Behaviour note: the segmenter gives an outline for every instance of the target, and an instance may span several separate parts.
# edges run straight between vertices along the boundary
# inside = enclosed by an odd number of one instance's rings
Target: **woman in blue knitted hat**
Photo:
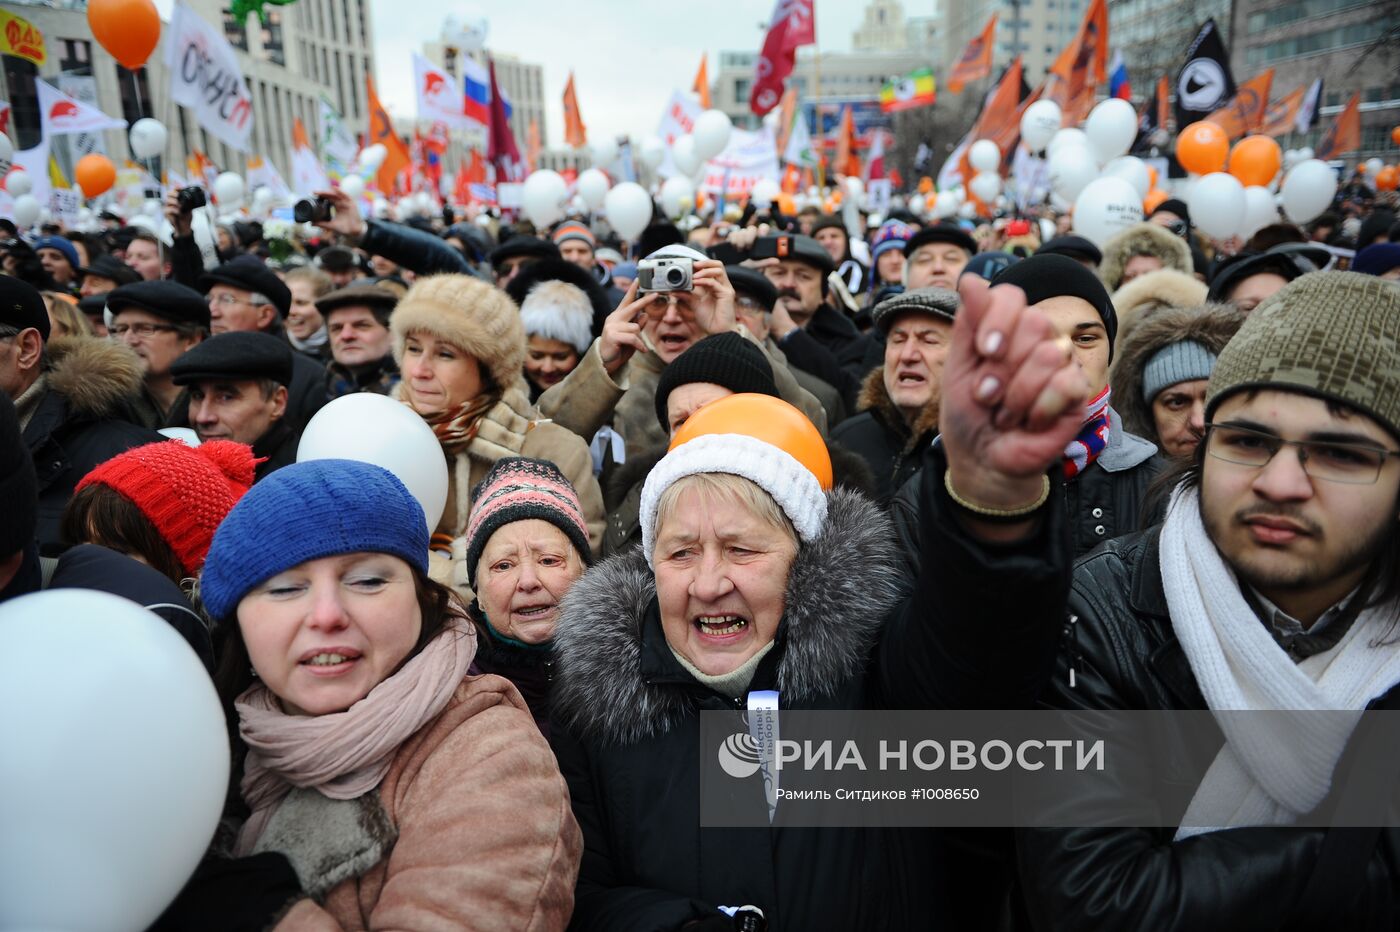
[[[395,476],[376,466],[339,459],[297,463],[278,471],[241,499],[216,532],[201,577],[200,596],[224,635],[216,681],[230,714],[236,781],[226,814],[243,819],[225,860],[208,860],[175,907],[186,927],[210,928],[219,908],[236,901],[248,927],[288,929],[417,928],[428,915],[445,928],[562,929],[569,915],[582,844],[558,767],[517,690],[500,676],[468,676],[477,640],[456,596],[427,577],[428,529],[422,509]]]

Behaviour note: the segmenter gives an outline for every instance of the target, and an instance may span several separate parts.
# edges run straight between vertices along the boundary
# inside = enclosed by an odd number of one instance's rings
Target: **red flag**
[[[1359,148],[1361,144],[1360,120],[1359,115],[1360,91],[1354,93],[1341,113],[1315,150],[1315,158],[1323,160],[1339,158]]]
[[[8,128],[11,112],[11,105],[7,102],[0,102],[0,134],[8,134]]]
[[[465,159],[459,159],[459,167],[454,181],[453,198],[454,203],[464,205],[471,201],[469,171]]]
[[[373,79],[367,75],[367,99],[369,114],[369,128],[366,141],[367,145],[378,143],[385,146],[387,154],[377,174],[376,183],[382,193],[389,194],[395,190],[395,181],[401,172],[411,167],[412,161],[408,148],[393,128],[390,118],[377,96]]]
[[[750,98],[750,110],[760,117],[765,115],[779,103],[785,80],[794,68],[796,49],[800,46],[815,43],[814,0],[776,0],[774,11],[768,32],[756,66],[756,75]]]
[[[586,127],[582,120],[575,89],[574,78],[571,70],[563,95],[564,120],[565,124],[564,137],[566,144],[574,148],[582,148],[587,144]]]
[[[1238,85],[1235,97],[1226,105],[1208,116],[1208,120],[1222,127],[1232,141],[1255,130],[1263,123],[1274,72],[1271,68],[1248,81]]]
[[[496,169],[497,183],[521,181],[524,176],[523,164],[519,150],[505,114],[504,101],[500,91],[493,58],[489,64],[491,98],[489,128],[488,159]]]
[[[702,59],[694,81],[692,90],[698,94],[701,108],[705,110],[711,109],[711,98],[707,67],[707,55],[702,53]]]
[[[984,78],[991,74],[997,19],[995,13],[979,35],[971,40],[950,73],[946,85],[948,90],[953,93],[960,93],[966,82]]]

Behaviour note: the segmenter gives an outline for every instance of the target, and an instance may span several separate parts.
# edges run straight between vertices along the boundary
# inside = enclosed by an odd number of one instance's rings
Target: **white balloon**
[[[981,201],[990,205],[1001,191],[1001,177],[994,171],[982,171],[977,174],[968,185],[969,190]]]
[[[1130,182],[1139,192],[1140,196],[1145,197],[1149,193],[1151,186],[1151,179],[1147,166],[1141,159],[1131,156],[1121,156],[1113,159],[1104,166],[1103,175],[1110,177],[1119,177]]]
[[[6,175],[5,182],[5,190],[13,197],[17,198],[28,194],[32,191],[33,183],[27,171],[21,170],[13,170]]]
[[[1027,108],[1021,120],[1020,129],[1022,139],[1033,152],[1039,152],[1047,146],[1061,126],[1063,117],[1060,107],[1051,100],[1038,100]]]
[[[577,181],[577,191],[590,210],[596,211],[602,207],[604,199],[610,186],[610,181],[604,172],[595,168],[590,168],[580,174]]]
[[[606,195],[604,205],[608,220],[613,229],[626,241],[634,241],[650,222],[653,206],[651,198],[643,188],[634,182],[624,182],[613,187]]]
[[[1102,247],[1113,235],[1143,221],[1142,200],[1133,186],[1121,178],[1105,177],[1096,179],[1086,186],[1075,200],[1073,211],[1073,231]]]
[[[590,212],[590,208],[588,204],[582,196],[577,194],[569,201],[568,210],[569,216],[576,216],[580,217]]]
[[[1093,151],[1087,136],[1082,129],[1068,127],[1059,130],[1054,134],[1049,143],[1046,150],[1047,157],[1051,157],[1062,147],[1075,145]]]
[[[1365,162],[1365,166],[1369,177],[1374,180],[1376,174],[1380,172],[1385,163],[1378,157],[1372,157]]]
[[[863,182],[859,177],[849,177],[844,180],[845,189],[845,193],[847,197],[858,200],[863,195],[865,190]]]
[[[771,179],[765,178],[757,182],[751,190],[750,197],[756,208],[762,209],[770,207],[781,194],[781,188],[777,182]]]
[[[524,213],[537,228],[541,229],[545,228],[562,218],[568,194],[567,183],[559,173],[544,168],[531,173],[525,180],[522,190],[522,201]]]
[[[980,139],[973,143],[969,150],[969,164],[979,172],[993,172],[999,169],[1002,155],[1000,150],[993,141],[985,139]]]
[[[138,604],[107,593],[76,588],[41,591],[0,605],[0,814],[0,928],[132,932],[147,928],[176,896],[203,856],[218,824],[227,788],[230,760],[223,713],[212,682],[196,654],[170,624]]]
[[[658,198],[663,209],[669,218],[677,218],[694,204],[695,189],[691,181],[687,178],[680,176],[674,176],[666,181],[662,186]]]
[[[363,194],[365,187],[365,181],[361,176],[352,174],[344,177],[340,180],[339,185],[340,190],[352,199],[357,199]]]
[[[683,175],[692,176],[698,171],[704,160],[700,158],[695,148],[695,142],[693,136],[687,134],[676,139],[672,145],[672,154],[676,167]]]
[[[1298,151],[1298,156],[1301,161],[1306,161],[1314,159],[1315,153],[1312,147],[1304,147]]]
[[[1138,118],[1135,110],[1129,102],[1120,98],[1108,98],[1094,107],[1084,124],[1084,131],[1088,137],[1093,151],[1102,164],[1127,153],[1136,136],[1138,128]]]
[[[721,111],[712,109],[703,112],[697,118],[691,132],[693,139],[696,153],[702,162],[713,158],[721,153],[729,143],[733,127],[729,116]]]
[[[591,154],[593,166],[601,168],[606,167],[616,161],[619,155],[619,148],[616,139],[610,136],[605,136],[600,138],[591,145]]]
[[[1338,186],[1336,173],[1323,161],[1309,158],[1300,162],[1290,170],[1284,180],[1281,190],[1283,209],[1290,220],[1296,223],[1307,223],[1323,213],[1331,204]]]
[[[409,406],[385,396],[372,393],[354,393],[337,398],[325,405],[311,418],[301,436],[297,451],[297,462],[327,459],[348,459],[377,465],[395,475],[422,507],[429,532],[436,528],[446,503],[448,490],[448,470],[439,443],[431,428]]]
[[[358,163],[361,169],[370,173],[377,172],[387,157],[387,149],[383,144],[377,143],[364,149],[359,155]]]
[[[1243,185],[1235,177],[1224,172],[1213,172],[1200,177],[1192,187],[1187,202],[1193,225],[1208,236],[1219,239],[1227,238],[1240,233],[1245,211],[1245,194]]]
[[[932,211],[935,218],[940,219],[950,217],[956,214],[959,204],[957,197],[952,191],[941,191],[936,197]]]
[[[160,121],[148,117],[140,119],[133,124],[129,133],[129,139],[132,152],[138,158],[151,158],[164,153],[168,139],[167,129]]]
[[[1249,186],[1244,189],[1245,199],[1244,220],[1238,235],[1244,238],[1250,237],[1267,225],[1278,222],[1279,217],[1274,195],[1264,186]]]
[[[245,186],[243,178],[235,172],[228,171],[222,173],[216,177],[214,184],[214,191],[215,197],[221,209],[225,209],[238,206],[242,202],[245,192]]]
[[[1055,150],[1051,153],[1048,163],[1048,172],[1052,191],[1068,202],[1073,202],[1086,187],[1100,175],[1093,153],[1087,147],[1065,145]]]
[[[163,208],[163,202],[155,198],[146,198],[142,206],[142,212],[147,216],[153,219],[157,219],[162,216]]]
[[[967,219],[972,219],[976,216],[977,210],[976,205],[969,202],[961,205],[958,209],[958,216]]]
[[[11,170],[14,150],[13,144],[9,137],[4,133],[0,131],[0,180]]]
[[[39,219],[42,207],[34,196],[26,193],[15,198],[12,207],[14,221],[18,227],[25,228],[33,226]]]
[[[664,159],[666,149],[664,141],[658,137],[652,136],[642,141],[639,148],[639,157],[643,164],[652,169],[657,168]]]

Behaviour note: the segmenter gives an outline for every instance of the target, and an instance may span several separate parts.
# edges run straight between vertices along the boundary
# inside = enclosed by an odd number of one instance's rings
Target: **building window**
[[[33,62],[13,56],[1,56],[12,110],[12,121],[16,136],[16,149],[28,149],[41,142],[40,119],[35,81],[38,70]]]
[[[231,10],[225,9],[222,13],[223,28],[225,37],[231,45],[238,49],[246,52],[249,48],[247,35],[246,24],[237,20],[233,15]]]
[[[264,57],[268,60],[279,65],[285,65],[285,56],[281,12],[277,10],[268,10],[266,22],[261,25],[261,39]]]
[[[61,39],[63,53],[59,63],[61,72],[85,75],[91,75],[91,41],[79,39]]]
[[[1248,49],[1246,59],[1248,65],[1255,66],[1289,58],[1316,54],[1346,47],[1364,44],[1400,25],[1400,15],[1391,15],[1264,44]]]
[[[353,44],[355,40],[352,35],[351,26],[352,21],[349,4],[349,0],[342,0],[342,6],[343,18],[342,27],[346,42]]]
[[[1383,91],[1381,87],[1373,87],[1365,89],[1363,97],[1363,102],[1371,103],[1380,102],[1383,98]]]
[[[349,87],[351,104],[350,111],[353,114],[358,114],[360,107],[358,93],[358,83],[356,78],[355,58],[352,54],[349,58]]]
[[[747,101],[750,95],[751,83],[750,79],[736,79],[735,84],[735,99],[741,101]]]
[[[1341,93],[1334,91],[1327,93],[1325,105],[1329,107],[1341,106]]]
[[[119,89],[122,103],[123,117],[130,124],[143,117],[153,113],[147,76],[147,71],[144,67],[132,72],[118,64],[117,70]],[[137,96],[139,91],[139,101]]]

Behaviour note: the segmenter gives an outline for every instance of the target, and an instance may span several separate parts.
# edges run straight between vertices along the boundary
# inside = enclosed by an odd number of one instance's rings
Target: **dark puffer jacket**
[[[869,466],[878,484],[877,501],[886,505],[914,474],[922,458],[922,454],[937,434],[939,403],[936,397],[922,412],[912,428],[891,399],[885,385],[883,367],[870,371],[865,380],[857,406],[861,413],[841,423],[832,433],[833,439],[861,456]]]
[[[827,304],[822,304],[804,327],[796,329],[777,343],[791,365],[803,370],[835,387],[841,395],[849,410],[855,408],[862,381],[871,368],[881,363],[882,347],[867,335],[861,333],[850,320]]]
[[[1326,891],[1325,918],[1303,911],[1302,893],[1316,867],[1327,830],[1283,827],[1246,827],[1200,834],[1175,844],[1170,828],[1025,830],[1018,833],[1018,856],[1026,906],[1037,929],[1269,930],[1326,928],[1356,930],[1395,929],[1400,921],[1400,829],[1382,829],[1368,862]],[[1069,607],[1072,617],[1043,705],[1059,709],[1204,710],[1208,707],[1172,626],[1161,577],[1158,527],[1111,543],[1077,564]],[[1143,761],[1163,787],[1162,798],[1177,795],[1188,771],[1182,759]],[[1372,705],[1397,708],[1400,687]],[[1345,786],[1345,758],[1334,783],[1334,793]],[[1190,768],[1201,774],[1210,761],[1197,759]]]
[[[699,711],[734,709],[736,702],[700,684],[675,660],[662,631],[652,574],[636,550],[594,567],[568,592],[555,639],[558,668],[552,711],[552,739],[586,843],[571,928],[582,930],[674,930],[693,920],[718,917],[717,906],[752,903],[766,911],[770,931],[955,928],[962,893],[944,834],[928,830],[861,828],[700,828]],[[1020,708],[1034,702],[1050,669],[1068,582],[1062,509],[1052,502],[1033,538],[1015,546],[987,547],[968,540],[943,489],[944,464],[935,450],[923,468],[921,545],[930,571],[898,605],[894,545],[887,517],[870,501],[843,490],[829,493],[830,517],[820,538],[800,548],[789,577],[785,612],[774,647],[761,662],[749,688],[779,690],[781,709]]]

